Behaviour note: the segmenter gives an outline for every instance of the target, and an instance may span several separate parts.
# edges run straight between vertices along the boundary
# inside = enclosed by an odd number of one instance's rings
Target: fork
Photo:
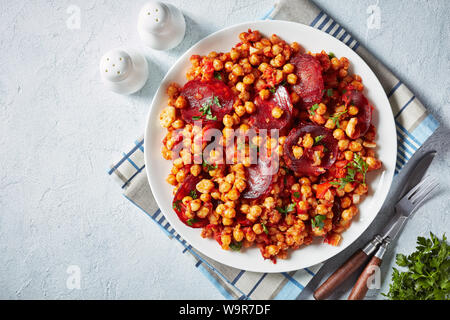
[[[394,241],[399,234],[407,220],[439,185],[437,179],[427,176],[404,196],[395,206],[395,212],[399,215],[384,236],[381,245],[373,257],[369,262],[359,277],[350,294],[347,300],[360,300],[364,298],[369,288],[369,282],[374,272],[378,271],[385,253],[390,243]]]

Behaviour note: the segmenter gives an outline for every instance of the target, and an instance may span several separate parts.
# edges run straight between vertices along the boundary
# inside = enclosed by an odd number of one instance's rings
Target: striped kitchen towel
[[[173,238],[181,247],[182,252],[191,256],[196,267],[207,276],[227,299],[296,299],[308,283],[320,268],[321,264],[294,272],[273,274],[249,272],[225,266],[202,255],[177,234],[164,217],[153,198],[146,176],[143,151],[143,140],[141,137],[110,168],[109,174],[117,178],[121,185],[125,197],[153,219],[169,237]],[[274,6],[264,17],[264,19],[275,19],[292,21],[310,25],[330,34],[342,41],[358,53],[369,64],[380,80],[387,94],[394,113],[397,128],[398,154],[396,168],[397,174],[415,152],[437,128],[439,124],[426,110],[422,104],[406,86],[362,47],[360,43],[330,17],[307,0],[279,0]]]

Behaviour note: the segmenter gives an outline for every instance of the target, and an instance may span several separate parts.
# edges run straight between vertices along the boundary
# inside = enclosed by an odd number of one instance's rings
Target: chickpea
[[[167,128],[175,121],[176,115],[176,110],[174,107],[170,106],[167,107],[161,111],[160,116],[160,122],[161,126]]]
[[[349,147],[350,150],[354,152],[358,152],[362,150],[362,147],[361,143],[360,143],[356,141],[351,141]]]
[[[293,74],[293,73],[289,74],[288,74],[286,79],[289,84],[294,85],[296,84],[298,79],[297,75]]]
[[[194,212],[199,210],[201,206],[202,203],[200,199],[195,199],[190,202],[190,207],[193,212],[194,210]]]
[[[279,250],[278,246],[274,245],[270,245],[265,248],[267,253],[271,256],[273,256],[277,254],[278,254]]]
[[[295,146],[291,147],[293,148],[293,154],[296,159],[300,159],[303,155],[303,148],[299,146]]]
[[[350,143],[351,142],[347,139],[343,139],[338,141],[338,147],[340,151],[343,151],[347,149]]]
[[[223,217],[225,217],[231,219],[235,217],[236,213],[234,208],[227,208],[223,213]]]
[[[227,194],[227,198],[233,201],[236,200],[238,200],[240,195],[239,191],[235,188],[232,188]]]
[[[166,181],[170,184],[175,186],[176,184],[177,186],[177,181],[175,175],[171,174],[170,173],[166,179]]]
[[[186,173],[182,170],[181,170],[177,172],[176,176],[176,180],[181,183],[182,182],[183,182],[186,176]]]
[[[178,96],[179,92],[179,88],[177,84],[176,83],[172,83],[168,86],[167,91],[167,93],[170,98],[174,98]]]
[[[229,61],[227,63],[226,61],[224,68],[225,66],[225,70],[228,72],[231,72],[233,68],[233,64],[234,66],[233,62]]]
[[[316,210],[317,214],[322,215],[326,215],[328,212],[328,210],[326,206],[322,204],[319,204],[316,208]]]
[[[327,128],[332,130],[335,129],[335,125],[336,126],[333,120],[332,119],[328,119],[325,124],[324,126]]]
[[[234,185],[236,189],[240,192],[243,192],[245,189],[247,185],[245,181],[242,179],[236,179],[235,183]]]
[[[354,187],[352,183],[346,183],[344,187],[344,191],[347,193],[349,193],[353,191],[355,187]]]
[[[191,174],[195,176],[198,176],[202,171],[202,169],[200,165],[196,164],[194,165],[190,168],[190,170]]]
[[[331,67],[332,65],[333,70],[339,70],[341,67],[341,62],[335,57],[333,57],[330,62],[331,62]]]
[[[267,100],[268,99],[270,95],[270,91],[268,89],[264,89],[260,91],[259,94],[260,98],[264,100]]]
[[[254,242],[256,238],[256,234],[252,231],[254,230],[251,230],[247,231],[245,236],[247,241],[252,242]]]
[[[231,128],[233,126],[234,122],[232,116],[231,116],[227,114],[223,118],[223,123],[225,127]]]
[[[263,206],[269,210],[270,210],[274,209],[276,204],[275,205],[275,201],[273,197],[266,197],[264,201]]]
[[[213,67],[215,70],[216,71],[221,71],[224,67],[224,65],[222,61],[218,59],[214,59],[213,62]]]
[[[176,99],[174,104],[176,108],[181,109],[185,108],[187,105],[187,101],[185,97],[183,96],[178,96],[178,98]]]
[[[347,196],[343,197],[342,197],[340,201],[341,207],[344,209],[348,208],[352,204],[352,200]]]
[[[260,65],[262,60],[262,59],[259,55],[255,54],[251,54],[249,58],[249,62],[254,66]]]
[[[230,58],[234,61],[238,60],[240,56],[240,52],[237,49],[233,48],[230,51]]]
[[[197,182],[196,189],[201,193],[208,193],[213,189],[214,185],[215,184],[211,181],[207,179],[202,179],[198,184]]]
[[[311,180],[310,179],[306,177],[303,177],[300,179],[299,180],[300,185],[309,185],[311,184]]]
[[[232,70],[232,74],[236,76],[242,76],[244,73],[243,67],[241,65],[237,64],[234,64]]]
[[[252,114],[254,111],[255,113],[256,108],[253,102],[250,101],[246,101],[244,105],[245,109],[245,110],[247,113]]]
[[[347,136],[351,138],[352,137],[355,135],[357,123],[358,123],[358,119],[355,117],[354,117],[349,120],[347,125],[345,129],[345,132]]]
[[[240,208],[241,213],[246,214],[248,214],[250,210],[250,206],[247,204],[242,204]]]
[[[359,110],[356,106],[352,105],[348,108],[348,114],[352,116],[357,115],[359,111]]]
[[[287,73],[285,74],[290,74],[294,72],[294,65],[290,64],[292,63],[288,63],[284,65],[283,68],[283,72]]]
[[[300,51],[301,50],[301,46],[296,42],[295,41],[291,43],[290,46],[294,53],[296,53]]]
[[[230,249],[229,248],[229,246],[231,242],[231,236],[228,234],[222,234],[221,237],[222,248],[226,250]]]
[[[185,124],[183,120],[179,119],[175,120],[172,124],[172,128],[177,129],[181,129],[184,125]]]
[[[233,231],[233,235],[234,239],[238,242],[242,241],[244,237],[244,233],[241,229],[237,228],[236,227]]]
[[[258,224],[254,224],[252,228],[253,232],[257,235],[261,234],[263,232],[263,228],[261,224],[257,223]]]
[[[344,154],[345,159],[349,161],[352,161],[353,159],[353,152],[351,151],[345,151]]]
[[[283,114],[283,110],[281,108],[277,107],[276,107],[272,109],[271,113],[272,117],[277,118],[275,119],[279,119]]]
[[[258,67],[258,70],[264,73],[264,71],[270,66],[266,63],[265,62],[261,63]]]
[[[254,206],[251,206],[248,214],[247,215],[247,219],[254,221],[261,215],[262,211],[261,207],[257,205],[252,205]]]
[[[245,85],[249,85],[253,83],[255,80],[255,75],[251,73],[250,73],[245,76],[244,75],[243,82]]]
[[[314,142],[314,140],[309,133],[305,135],[302,142],[304,148],[311,148],[313,146]]]
[[[241,116],[245,115],[246,111],[245,107],[242,105],[237,105],[234,109],[236,114],[240,117],[243,117]]]
[[[233,186],[229,183],[225,181],[219,184],[219,192],[224,193],[228,192],[231,188]]]
[[[302,195],[304,195],[306,197],[310,197],[312,194],[312,190],[310,186],[306,184],[305,184],[301,186],[301,191]]]
[[[206,218],[208,215],[210,211],[208,207],[202,206],[196,213],[196,215],[200,218]]]
[[[270,61],[270,63],[273,67],[278,68],[282,67],[285,63],[286,61],[285,57],[281,54],[278,54],[277,56]]]
[[[246,91],[246,87],[243,82],[238,82],[235,87],[236,87],[236,89],[240,92]]]
[[[274,56],[278,56],[277,55],[282,53],[283,49],[280,45],[276,44],[272,46],[271,51],[272,49],[272,53]]]

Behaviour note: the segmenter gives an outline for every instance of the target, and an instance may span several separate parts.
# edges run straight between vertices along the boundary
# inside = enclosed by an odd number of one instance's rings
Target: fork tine
[[[408,199],[420,188],[429,181],[430,177],[431,176],[426,176],[414,187],[402,198],[407,199]]]
[[[428,179],[429,181],[414,194],[409,199],[413,204],[419,200],[425,195],[428,194],[429,190],[432,189],[438,184],[437,179]]]
[[[431,194],[439,185],[440,184],[436,183],[429,189],[427,193],[422,196],[415,204],[414,202],[414,209],[413,207],[412,211],[415,211]]]

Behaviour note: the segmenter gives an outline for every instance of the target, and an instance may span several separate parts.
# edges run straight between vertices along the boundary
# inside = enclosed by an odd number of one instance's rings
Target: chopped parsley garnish
[[[335,54],[333,52],[329,52],[328,55],[328,56],[330,60],[335,57]]]
[[[316,215],[315,217],[311,219],[311,224],[313,228],[314,228],[318,227],[321,231],[323,229],[324,225],[324,220],[326,219],[326,215]]]
[[[194,218],[190,218],[192,219],[188,219],[187,222],[188,225],[191,226],[195,223],[199,221]]]
[[[328,89],[327,92],[327,96],[329,97],[333,96],[334,92],[333,89]]]
[[[229,245],[229,246],[232,251],[240,251],[242,247],[242,242],[234,242]]]
[[[191,190],[190,193],[190,197],[191,195],[192,199],[197,199],[198,196],[196,190]]]
[[[368,165],[361,157],[361,156],[356,153],[355,153],[353,158],[353,162],[352,162],[346,166],[351,165],[359,172],[363,174],[363,184],[365,184],[365,177],[368,170]],[[350,170],[350,169],[351,168],[347,169]]]
[[[214,73],[214,78],[218,80],[222,80],[222,74],[220,72],[216,71]]]
[[[269,232],[265,224],[263,223],[261,223],[261,224],[263,228],[264,234],[265,232],[268,236]]]
[[[213,98],[209,100],[209,101],[202,104],[202,107],[199,108],[199,111],[202,113],[201,116],[193,116],[192,119],[194,120],[198,120],[202,118],[204,115],[207,120],[217,120],[217,116],[213,116],[211,108],[212,105],[214,104],[221,108],[223,108],[222,107],[217,96],[213,96]]]
[[[208,164],[206,161],[203,161],[202,165],[209,173],[209,171],[217,169],[217,164],[213,165]]]
[[[295,198],[299,199],[300,197],[300,193],[298,192],[294,192],[293,195]]]
[[[271,87],[270,89],[269,87],[269,90],[271,93],[275,93],[276,92],[276,88],[275,87]]]
[[[317,104],[315,104],[312,106],[311,107],[309,111],[310,115],[315,115],[315,109],[316,111],[319,107],[319,104],[315,103]]]
[[[320,136],[316,136],[314,139],[314,145],[315,145],[319,144],[321,140],[326,136],[322,135],[318,135]]]
[[[180,210],[181,208],[180,206],[181,200],[176,200],[173,204],[173,209]]]
[[[339,117],[348,112],[347,111],[347,110],[344,111],[336,113],[332,116],[330,117],[338,129],[339,127],[340,129]]]
[[[292,204],[288,204],[285,208],[280,207],[276,207],[276,210],[283,214],[286,214],[295,210],[295,208],[296,204],[294,203],[290,203]]]
[[[347,176],[336,181],[331,181],[330,184],[340,187],[337,189],[343,189],[347,183],[351,183],[356,181],[355,178],[356,173],[358,172],[362,173],[363,177],[362,185],[363,183],[365,186],[365,178],[368,168],[368,164],[356,153],[354,153],[353,159],[354,160],[346,165],[347,169]]]

